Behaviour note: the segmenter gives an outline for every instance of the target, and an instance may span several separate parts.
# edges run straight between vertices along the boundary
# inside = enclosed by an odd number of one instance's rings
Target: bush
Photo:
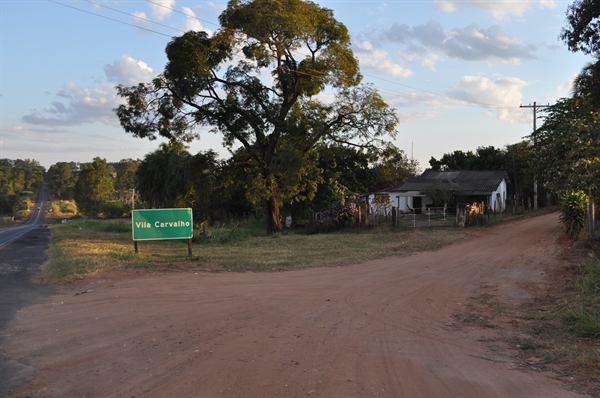
[[[559,218],[560,222],[564,224],[564,229],[567,235],[571,238],[576,238],[584,229],[586,224],[587,210],[587,196],[582,192],[567,191],[560,197],[560,210],[561,214]]]
[[[70,201],[61,201],[59,202],[53,202],[51,206],[52,210],[52,212],[59,214],[64,214],[68,213],[73,214],[77,213],[77,209],[76,204]]]
[[[30,213],[28,210],[18,210],[15,215],[15,219],[23,219],[28,217]]]
[[[107,202],[102,205],[101,212],[105,218],[117,218],[122,217],[125,211],[125,207],[123,203],[118,201],[110,201],[112,202]]]

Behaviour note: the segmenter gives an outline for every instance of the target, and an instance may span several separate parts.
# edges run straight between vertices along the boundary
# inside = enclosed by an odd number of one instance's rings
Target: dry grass
[[[522,368],[535,371],[550,371],[571,390],[587,393],[595,397],[600,397],[600,261],[596,256],[586,254],[585,258],[570,258],[562,268],[553,272],[548,293],[527,303],[514,305],[498,302],[496,297],[485,294],[470,299],[467,313],[454,315],[456,320],[484,327],[495,324],[502,325],[500,341],[505,343],[504,348]]]
[[[53,281],[67,283],[81,278],[88,274],[109,270],[120,270],[130,268],[137,268],[149,270],[165,270],[165,263],[173,263],[172,270],[182,269],[176,263],[196,264],[200,267],[210,263],[210,269],[226,271],[280,271],[312,267],[347,265],[388,256],[403,256],[417,252],[434,250],[465,238],[468,234],[465,230],[452,228],[444,229],[435,228],[418,230],[396,229],[389,227],[350,230],[323,234],[307,235],[295,231],[267,236],[257,224],[249,224],[236,227],[222,225],[209,229],[207,236],[199,237],[193,245],[193,257],[187,257],[187,241],[151,241],[139,242],[139,254],[135,254],[130,229],[130,222],[126,220],[116,221],[98,221],[80,220],[64,224],[52,225],[52,241],[49,261],[46,267],[46,276]]]

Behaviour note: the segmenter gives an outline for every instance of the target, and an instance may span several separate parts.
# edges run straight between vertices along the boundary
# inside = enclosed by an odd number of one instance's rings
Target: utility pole
[[[541,108],[546,108],[550,106],[548,105],[539,105],[534,101],[533,105],[529,105],[525,106],[520,104],[520,108],[532,108],[533,110],[533,132],[537,131],[536,130],[537,110]],[[533,191],[534,189],[534,211],[538,212],[537,211],[538,209],[538,205],[537,184],[536,178],[534,175]],[[534,142],[534,147],[535,145],[535,140]]]

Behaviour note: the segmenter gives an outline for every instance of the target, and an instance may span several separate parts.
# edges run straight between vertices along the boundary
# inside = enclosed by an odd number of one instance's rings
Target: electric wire
[[[464,99],[444,94],[441,94],[400,83],[373,75],[362,73],[365,76],[392,84],[440,97],[451,99],[471,106],[489,109],[512,109],[515,107],[501,106],[495,105],[482,102]],[[48,0],[49,2],[73,9],[116,22],[171,38],[173,37],[161,32],[122,21],[75,7],[53,0]],[[105,6],[89,0],[83,0],[86,2],[98,6],[154,24],[181,32],[186,33],[183,30],[166,25],[141,17]],[[392,93],[397,96],[423,102],[439,103],[440,100],[425,98],[412,94],[400,92],[386,88],[376,87],[378,89]],[[146,0],[147,2],[200,21],[219,27],[220,25],[199,18],[194,15],[186,13],[150,0]],[[316,70],[314,74],[302,71],[294,71],[297,73],[315,77],[319,77]],[[302,55],[300,52],[296,54]]]
[[[90,0],[82,0],[93,5],[111,10],[116,12],[119,13],[130,16],[137,19],[147,22],[160,26],[170,29],[178,31],[184,33],[186,33],[186,31],[166,25],[137,15],[121,11]],[[136,27],[138,27],[137,24]]]
[[[172,36],[163,33],[150,29],[142,27],[112,18],[95,13],[75,7],[66,4],[53,0],[46,0],[52,3],[76,10],[96,16],[109,20],[140,29],[144,30],[164,36],[172,38]]]

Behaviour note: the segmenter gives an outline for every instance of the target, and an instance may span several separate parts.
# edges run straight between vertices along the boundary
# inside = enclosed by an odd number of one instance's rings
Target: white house
[[[446,204],[453,206],[458,203],[471,204],[477,202],[485,202],[493,211],[504,211],[506,206],[508,174],[504,171],[454,171],[453,172],[426,170],[423,174],[410,180],[398,187],[390,187],[371,193],[368,197],[370,214],[390,214],[392,206],[397,208],[402,212],[413,212],[420,213],[433,204],[432,200],[420,192],[435,181],[448,188],[453,194],[452,202]]]

